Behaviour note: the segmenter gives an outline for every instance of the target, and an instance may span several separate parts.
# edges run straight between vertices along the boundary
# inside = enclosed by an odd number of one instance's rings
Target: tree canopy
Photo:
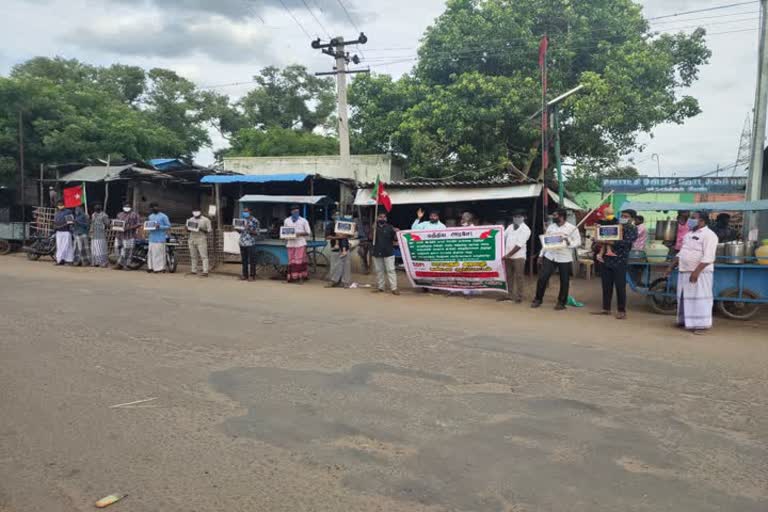
[[[699,69],[710,57],[703,28],[689,34],[654,34],[642,14],[641,7],[631,0],[592,0],[586,3],[569,0],[515,0],[514,5],[508,0],[448,0],[446,11],[428,28],[418,51],[418,62],[412,73],[396,80],[386,76],[357,76],[350,89],[354,146],[360,151],[392,150],[408,157],[411,173],[433,177],[459,175],[470,177],[499,174],[512,165],[538,177],[539,170],[531,168],[541,155],[539,121],[528,119],[541,108],[541,94],[538,64],[538,48],[541,37],[547,33],[550,43],[548,66],[550,99],[582,83],[586,88],[560,105],[562,153],[565,157],[613,160],[637,148],[637,136],[664,122],[680,123],[700,112],[697,100],[680,93],[697,79]]]

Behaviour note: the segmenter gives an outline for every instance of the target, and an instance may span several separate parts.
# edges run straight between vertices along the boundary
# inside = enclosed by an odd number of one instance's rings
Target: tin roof
[[[532,179],[526,179],[510,176],[509,175],[496,178],[492,178],[477,180],[432,180],[421,178],[415,178],[407,180],[388,182],[384,183],[388,189],[397,188],[446,188],[487,187],[494,187],[537,183]],[[376,183],[360,183],[359,188],[372,188]]]

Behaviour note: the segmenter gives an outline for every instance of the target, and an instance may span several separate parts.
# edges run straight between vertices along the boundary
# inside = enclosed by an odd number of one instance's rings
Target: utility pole
[[[22,226],[22,238],[26,240],[26,206],[25,183],[25,173],[24,150],[23,121],[23,112],[20,108],[18,115],[18,127],[19,149],[19,168],[20,172],[21,202]]]
[[[315,73],[316,76],[322,76],[335,75],[337,82],[338,124],[338,130],[341,162],[344,169],[349,170],[350,166],[350,149],[348,115],[346,74],[369,73],[371,69],[351,70],[346,69],[349,63],[359,64],[360,60],[357,55],[352,56],[344,50],[347,45],[365,44],[369,39],[361,32],[357,40],[346,42],[343,37],[336,37],[323,44],[319,38],[313,41],[311,45],[313,49],[321,49],[323,53],[335,58],[335,66],[333,71]],[[358,181],[357,171],[353,178]]]
[[[661,179],[662,176],[660,164],[660,155],[656,153],[653,153],[651,157],[654,160],[656,160],[657,166],[658,175]]]
[[[762,186],[763,160],[766,130],[766,123],[768,112],[768,50],[766,46],[768,42],[768,0],[761,0],[761,21],[758,72],[754,112],[755,121],[752,142],[752,155],[750,163],[747,193],[747,200],[753,201],[761,199]],[[745,238],[748,238],[750,233],[758,229],[759,217],[759,212],[750,212],[746,229]]]

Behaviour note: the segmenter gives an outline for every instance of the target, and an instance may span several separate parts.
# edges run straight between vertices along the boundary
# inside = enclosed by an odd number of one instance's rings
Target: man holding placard
[[[289,262],[286,278],[288,282],[297,282],[302,285],[304,280],[308,279],[308,258],[306,249],[307,243],[306,239],[311,233],[310,225],[307,220],[300,215],[300,208],[298,205],[291,206],[291,215],[283,221],[283,228],[292,228],[293,238],[286,238],[286,244]]]
[[[132,253],[135,245],[138,229],[141,225],[141,220],[139,215],[132,208],[131,204],[126,202],[123,207],[123,211],[119,213],[116,219],[112,224],[112,228],[115,233],[115,250],[117,254],[117,262],[115,268],[128,270],[128,263],[130,263]]]
[[[191,264],[190,275],[197,275],[198,261],[198,257],[202,262],[202,270],[201,277],[208,277],[209,267],[207,236],[211,229],[211,223],[209,219],[203,216],[201,210],[196,210],[192,212],[192,217],[186,221],[186,226],[189,233],[188,246],[190,252]]]
[[[150,208],[152,212],[149,216],[144,229],[149,231],[148,239],[149,245],[147,259],[148,272],[160,273],[165,271],[166,261],[166,248],[167,232],[171,226],[169,219],[166,214],[162,213],[157,203],[151,203]]]
[[[573,258],[573,250],[581,245],[581,238],[577,227],[567,221],[567,210],[559,209],[554,212],[553,221],[548,227],[545,234],[541,236],[543,245],[540,255],[541,268],[537,284],[536,295],[531,305],[532,309],[540,307],[550,278],[555,271],[559,271],[560,277],[560,287],[555,310],[565,310],[569,293],[570,275]]]
[[[614,288],[616,290],[617,304],[617,319],[626,319],[626,276],[629,253],[637,237],[637,230],[633,223],[637,212],[628,209],[622,212],[619,221],[621,240],[602,240],[601,229],[608,225],[598,226],[598,241],[611,249],[610,253],[606,252],[602,262],[600,273],[602,283],[603,299],[602,311],[592,314],[611,315],[611,306]]]

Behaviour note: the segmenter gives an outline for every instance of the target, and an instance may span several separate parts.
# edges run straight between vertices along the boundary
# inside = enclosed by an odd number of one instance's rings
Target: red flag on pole
[[[380,180],[379,176],[378,176],[373,190],[371,196],[372,199],[376,200],[376,203],[384,206],[388,213],[392,208],[392,204],[391,199],[385,189],[385,183]]]
[[[542,143],[542,177],[549,165],[548,144],[548,124],[547,91],[548,87],[547,66],[548,38],[546,35],[541,38],[539,49],[539,65],[541,74],[542,90],[542,117],[541,121]]]
[[[83,204],[83,188],[81,184],[77,186],[70,187],[63,189],[63,199],[65,207],[72,208]]]

